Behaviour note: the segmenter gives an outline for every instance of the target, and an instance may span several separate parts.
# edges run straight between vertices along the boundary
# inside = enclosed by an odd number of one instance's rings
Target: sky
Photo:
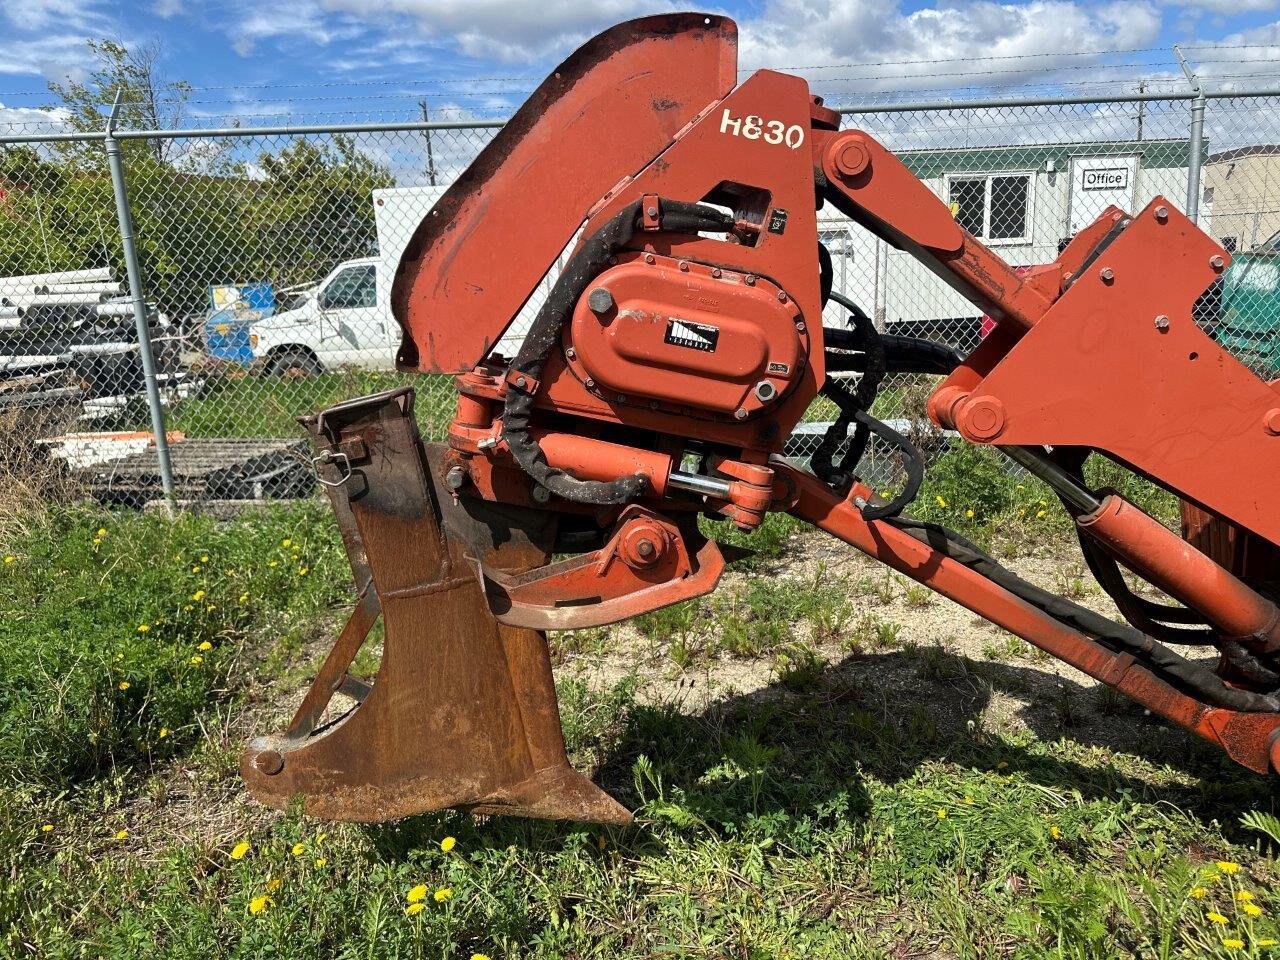
[[[559,60],[596,31],[631,16],[689,8],[663,0],[115,0],[0,0],[0,123],[24,120],[51,102],[47,81],[84,76],[87,40],[108,37],[132,46],[159,41],[162,73],[195,85],[188,122],[414,119],[424,97],[436,118],[508,115]],[[804,74],[829,103],[842,105],[907,95],[927,98],[1028,86],[1059,92],[1132,91],[1140,78],[1184,89],[1171,46],[1180,42],[1199,73],[1211,84],[1280,87],[1280,0],[1069,0],[890,2],[871,0],[748,0],[706,5],[705,11],[730,14],[740,23],[740,68],[785,67]]]

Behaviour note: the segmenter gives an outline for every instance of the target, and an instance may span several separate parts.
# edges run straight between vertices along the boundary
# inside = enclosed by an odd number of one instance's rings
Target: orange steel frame
[[[521,111],[487,158],[442,200],[440,222],[423,223],[397,276],[393,298],[406,335],[399,359],[405,369],[459,373],[460,406],[445,467],[459,471],[462,496],[537,507],[530,481],[506,455],[501,439],[502,370],[479,366],[586,212],[585,238],[637,201],[657,196],[697,203],[727,182],[767,193],[767,213],[783,209],[790,220],[782,234],[759,229],[754,243],[729,244],[716,237],[637,232],[628,251],[766,278],[797,306],[809,360],[774,407],[745,420],[601,396],[574,368],[570,350],[556,350],[536,386],[535,405],[549,420],[541,439],[548,463],[590,480],[644,473],[651,483],[643,507],[661,514],[691,510],[665,486],[686,438],[737,452],[720,465],[739,484],[733,498],[710,504],[750,528],[770,509],[785,509],[1135,699],[1149,709],[1223,747],[1236,761],[1261,773],[1280,766],[1280,716],[1208,706],[1167,683],[1142,663],[1064,625],[992,581],[888,523],[864,520],[854,500],[871,494],[856,483],[847,498],[774,457],[824,383],[814,197],[821,196],[879,237],[916,257],[999,322],[997,329],[934,391],[927,409],[934,422],[980,444],[1078,448],[1107,455],[1211,514],[1280,545],[1280,513],[1265,492],[1280,472],[1280,397],[1195,326],[1194,303],[1227,266],[1229,256],[1161,197],[1133,216],[1113,208],[1074,238],[1055,262],[1020,274],[957,224],[947,207],[895,156],[864,131],[844,130],[799,77],[761,70],[733,89],[732,23],[698,14],[662,33],[594,40],[535,94],[532,114]],[[1155,584],[1238,632],[1250,649],[1271,653],[1280,634],[1275,605],[1187,544],[1152,533],[1148,518],[1113,501],[1093,531]],[[803,150],[736,135],[731,123],[746,117],[803,129]],[[654,607],[652,577],[645,594],[610,588],[612,619]],[[657,436],[655,451],[598,436],[615,425]],[[673,525],[681,570],[701,546],[681,543]],[[544,586],[588,576],[580,564]],[[690,591],[658,591],[664,604],[690,595]],[[599,558],[599,577],[610,577],[610,555]],[[525,610],[529,625],[557,625]],[[525,578],[510,595],[539,590]],[[582,507],[557,502],[545,508],[584,512]],[[605,527],[618,512],[595,511]]]

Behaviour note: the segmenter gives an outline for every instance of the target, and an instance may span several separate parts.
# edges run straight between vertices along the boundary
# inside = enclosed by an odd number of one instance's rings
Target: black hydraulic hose
[[[879,339],[884,351],[887,374],[916,374],[949,375],[963,359],[963,354],[952,346],[916,337],[880,333]],[[851,353],[842,351],[857,351],[861,349],[856,344],[856,335],[851,331],[835,328],[824,328],[826,368],[828,372],[862,372],[867,364],[865,356],[858,352]]]
[[[950,558],[965,565],[1070,628],[1113,648],[1132,654],[1162,676],[1208,703],[1240,711],[1280,713],[1280,698],[1233,688],[1203,666],[1190,661],[1132,627],[1116,623],[1101,615],[1023,580],[962,536],[940,525],[905,517],[897,517],[888,521]]]
[[[553,350],[577,302],[591,281],[609,265],[610,259],[632,239],[641,222],[641,204],[639,200],[627,206],[589,237],[566,265],[533,322],[509,368],[508,387],[504,403],[503,436],[516,462],[532,479],[553,494],[569,501],[601,506],[626,504],[642,495],[648,479],[640,474],[605,482],[582,480],[548,464],[543,451],[529,429],[534,397],[546,360]],[[726,231],[734,225],[730,214],[698,204],[668,200],[660,200],[661,231],[693,235],[701,231]],[[521,373],[525,376],[528,388],[518,388]]]
[[[851,392],[842,384],[830,378],[825,382],[822,393],[836,404],[839,412],[837,418],[826,431],[818,448],[810,458],[810,466],[816,476],[830,484],[842,485],[848,482],[848,474],[861,459],[872,431],[869,424],[858,419],[855,412],[870,410],[886,372],[885,355],[879,333],[870,317],[843,294],[831,290],[830,299],[849,310],[854,329],[847,332],[850,349],[862,351],[864,362],[862,375],[856,388]],[[841,444],[848,442],[838,467],[832,462]],[[848,434],[850,426],[854,426],[853,437]]]

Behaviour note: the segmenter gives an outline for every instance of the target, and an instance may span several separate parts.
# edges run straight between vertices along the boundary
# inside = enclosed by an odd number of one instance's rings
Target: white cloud
[[[851,64],[849,71],[865,90],[925,85],[958,86],[964,78],[954,74],[999,75],[1004,83],[1047,76],[1069,64],[1079,65],[1081,51],[1103,56],[1111,51],[1148,46],[1158,37],[1161,23],[1158,8],[1146,2],[1093,6],[1067,0],[1035,0],[1018,4],[976,0],[958,0],[904,14],[900,8],[863,0],[768,0],[759,16],[743,22],[740,61],[742,67]],[[783,31],[776,24],[789,24]]]
[[[47,109],[7,106],[0,102],[0,133],[10,135],[58,132],[65,127],[66,111],[59,109]]]
[[[100,0],[0,0],[0,12],[9,23],[22,30],[36,31],[53,27],[77,29],[95,28],[101,25],[104,19],[100,9]]]
[[[1203,10],[1224,15],[1237,15],[1242,13],[1271,11],[1280,8],[1280,0],[1160,0],[1163,4],[1175,7]]]
[[[185,12],[184,0],[154,0],[151,8],[154,14],[164,19],[170,19]]]

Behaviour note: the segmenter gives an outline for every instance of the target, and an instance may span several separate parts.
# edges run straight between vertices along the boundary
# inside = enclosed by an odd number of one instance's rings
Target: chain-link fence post
[[[1186,209],[1187,216],[1194,223],[1198,223],[1201,191],[1201,173],[1203,154],[1204,137],[1203,133],[1206,103],[1206,98],[1202,90],[1198,90],[1197,95],[1192,102],[1189,144],[1188,167],[1188,179]]]
[[[122,99],[118,93],[107,123],[104,145],[110,171],[139,351],[163,492],[170,512],[174,504],[174,482],[163,411],[157,380],[155,359],[151,341],[149,314],[144,292],[134,236],[133,221],[128,199],[124,168],[118,141],[113,135]]]

